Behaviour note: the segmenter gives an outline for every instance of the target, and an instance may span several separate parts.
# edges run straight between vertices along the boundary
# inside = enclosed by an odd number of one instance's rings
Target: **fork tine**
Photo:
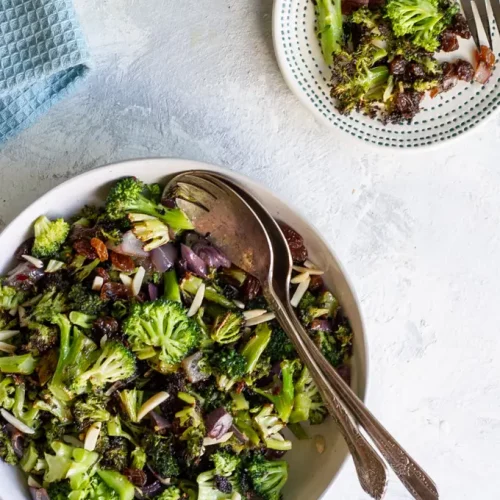
[[[471,0],[471,6],[475,25],[477,33],[477,37],[476,44],[479,46],[484,45],[491,48],[491,43],[490,45],[489,39],[484,28],[478,8],[475,0]]]
[[[485,0],[485,6],[487,15],[490,39],[491,41],[491,48],[495,54],[496,57],[498,57],[500,50],[500,36],[498,28],[498,25],[491,2],[490,0]],[[496,4],[496,11],[500,19],[500,0],[493,0]]]

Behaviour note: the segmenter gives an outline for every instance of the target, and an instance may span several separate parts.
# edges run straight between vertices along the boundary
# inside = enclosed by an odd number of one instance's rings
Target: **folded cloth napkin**
[[[88,56],[75,14],[71,0],[0,0],[0,143],[31,123],[43,112],[68,92],[88,71]]]

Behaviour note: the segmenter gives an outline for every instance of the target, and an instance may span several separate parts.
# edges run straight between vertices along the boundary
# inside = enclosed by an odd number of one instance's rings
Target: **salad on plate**
[[[165,500],[279,499],[288,476],[286,453],[292,448],[291,433],[298,439],[310,438],[310,425],[321,424],[328,414],[313,380],[261,294],[260,282],[232,264],[207,235],[197,234],[188,218],[176,205],[176,192],[162,192],[161,186],[129,177],[117,181],[110,189],[104,207],[86,206],[70,220],[41,215],[33,223],[33,235],[13,254],[14,265],[0,280],[0,459],[25,471],[34,500],[156,499]],[[288,226],[282,226],[294,259],[292,301],[303,324],[329,361],[348,382],[350,376],[349,361],[352,351],[352,330],[335,296],[323,285],[322,272],[309,259],[302,237]],[[316,443],[320,453],[325,443]]]

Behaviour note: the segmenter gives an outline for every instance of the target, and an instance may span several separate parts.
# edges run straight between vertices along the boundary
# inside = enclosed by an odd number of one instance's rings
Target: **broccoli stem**
[[[126,477],[119,473],[115,471],[98,469],[97,473],[107,486],[116,492],[119,496],[119,500],[133,500],[135,493],[135,489],[133,485]]]
[[[317,0],[316,4],[317,22],[317,31],[321,46],[323,55],[325,62],[330,66],[333,62],[333,54],[341,49],[343,34],[343,21],[340,0]]]
[[[300,423],[288,423],[287,427],[294,435],[297,439],[302,440],[306,440],[310,439],[309,436],[305,430],[301,425]]]
[[[49,385],[49,389],[55,396],[64,401],[69,401],[70,397],[64,388],[63,381],[63,372],[70,348],[70,339],[71,323],[65,315],[59,314],[53,318],[52,322],[58,326],[60,330],[60,340],[59,357],[55,373]]]
[[[181,303],[181,297],[180,288],[178,284],[177,277],[175,269],[172,269],[164,273],[164,297],[165,299]]]
[[[24,472],[29,473],[35,466],[37,462],[38,458],[38,453],[33,443],[30,443],[29,447],[25,450],[22,458],[20,464]]]
[[[245,358],[247,362],[246,373],[251,373],[255,368],[263,352],[267,346],[271,338],[272,331],[268,324],[269,323],[262,323],[257,326],[255,334],[246,344],[241,353]]]
[[[224,296],[215,291],[211,286],[206,286],[204,298],[209,301],[220,305],[226,308],[232,310],[236,308],[235,304]],[[203,282],[203,280],[193,275],[187,275],[183,280],[181,284],[181,289],[189,294],[194,296],[199,288]]]
[[[34,371],[37,365],[37,361],[31,353],[23,355],[8,356],[0,357],[0,372],[5,373],[11,373],[27,375],[31,375]]]

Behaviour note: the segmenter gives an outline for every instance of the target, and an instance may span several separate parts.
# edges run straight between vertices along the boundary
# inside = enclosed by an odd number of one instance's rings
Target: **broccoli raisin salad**
[[[441,63],[436,58],[437,51],[452,52],[459,48],[459,38],[469,39],[471,35],[467,22],[455,0],[313,0],[316,7],[316,29],[324,59],[331,69],[331,96],[336,99],[338,109],[343,115],[357,110],[371,117],[378,117],[384,122],[400,123],[411,120],[420,110],[420,104],[427,91],[431,98],[454,87],[458,81],[487,83],[492,74],[495,58],[493,52],[484,45],[475,53],[475,67],[463,58]]]
[[[161,188],[130,177],[119,180],[110,190],[104,207],[85,206],[72,220],[51,220],[43,214],[34,223],[34,235],[17,250],[13,267],[0,281],[0,459],[25,471],[32,495],[36,500],[129,500],[137,498],[164,500],[279,499],[289,471],[283,456],[293,445],[283,432],[287,428],[300,439],[308,439],[309,425],[322,423],[327,413],[314,382],[262,296],[259,281],[233,265],[206,235],[197,234],[170,192],[163,196]],[[320,272],[309,260],[302,238],[291,228],[283,226],[294,259],[293,300],[302,321],[331,364],[348,380],[353,332],[335,297],[324,287]]]

